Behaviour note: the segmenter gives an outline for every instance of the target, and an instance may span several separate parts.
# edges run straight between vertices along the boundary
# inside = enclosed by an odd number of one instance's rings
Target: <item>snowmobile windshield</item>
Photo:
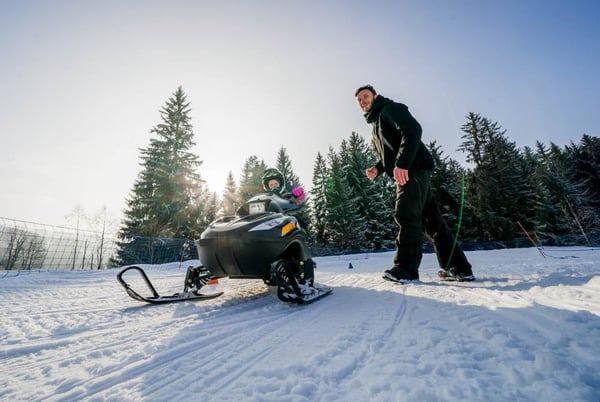
[[[241,216],[254,215],[266,213],[284,213],[297,209],[299,207],[289,200],[283,198],[277,194],[270,192],[268,192],[263,194],[257,195],[251,198],[244,204],[240,207],[236,213],[236,215]]]

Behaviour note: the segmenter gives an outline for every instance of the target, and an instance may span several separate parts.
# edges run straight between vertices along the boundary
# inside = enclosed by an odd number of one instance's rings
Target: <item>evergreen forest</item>
[[[534,148],[521,148],[511,140],[500,124],[474,112],[469,112],[462,127],[462,141],[459,148],[468,163],[466,167],[445,154],[435,142],[427,144],[436,163],[432,178],[432,191],[451,229],[459,231],[458,239],[464,243],[490,243],[507,245],[518,239],[528,238],[533,242],[544,240],[545,244],[559,244],[560,239],[570,238],[584,244],[598,243],[600,228],[600,138],[583,133],[578,142],[562,146],[537,142]],[[151,129],[148,146],[140,150],[140,171],[127,198],[127,205],[118,235],[119,240],[116,264],[147,261],[156,250],[172,247],[171,261],[180,257],[182,246],[193,254],[193,243],[213,220],[222,215],[233,214],[244,201],[262,191],[261,175],[268,165],[255,155],[247,156],[237,183],[232,172],[228,173],[225,187],[221,194],[209,190],[202,179],[202,160],[191,151],[196,144],[190,114],[191,106],[180,86],[160,110],[161,123]],[[300,210],[300,218],[308,224],[311,246],[339,253],[345,250],[379,250],[393,247],[397,229],[393,216],[396,184],[384,176],[370,182],[364,170],[378,161],[369,140],[352,131],[336,150],[332,147],[315,157],[310,191]],[[276,156],[276,166],[288,180],[303,184],[293,169],[293,162],[282,144]]]

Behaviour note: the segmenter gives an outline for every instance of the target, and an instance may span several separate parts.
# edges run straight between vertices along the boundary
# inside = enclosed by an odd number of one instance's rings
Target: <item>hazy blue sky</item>
[[[598,136],[600,129],[600,0],[487,0],[331,1],[325,0],[169,1],[56,1],[0,0],[0,216],[49,224],[65,224],[64,217],[78,204],[91,214],[105,205],[113,216],[119,216],[139,170],[139,149],[148,146],[151,129],[160,122],[159,110],[180,85],[191,104],[197,154],[203,162],[200,172],[212,190],[221,193],[229,170],[238,181],[244,161],[253,154],[273,165],[278,148],[286,146],[295,171],[305,185],[310,186],[316,153],[325,154],[355,131],[370,140],[370,131],[353,97],[356,87],[370,82],[381,94],[407,104],[424,129],[423,141],[437,140],[445,153],[462,162],[465,156],[456,152],[468,112],[476,112],[500,124],[519,147],[532,146],[538,141],[562,145],[579,141],[583,133]]]

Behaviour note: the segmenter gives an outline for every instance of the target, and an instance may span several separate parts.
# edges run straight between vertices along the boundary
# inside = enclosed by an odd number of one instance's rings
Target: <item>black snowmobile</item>
[[[304,232],[299,221],[292,213],[299,208],[295,203],[270,192],[253,197],[240,207],[234,215],[222,217],[212,222],[195,242],[202,265],[188,267],[185,279],[183,292],[168,296],[160,296],[142,269],[136,266],[131,266],[124,269],[116,276],[118,280],[132,298],[149,303],[164,303],[187,300],[205,299],[220,296],[222,292],[210,294],[200,293],[201,288],[211,280],[227,277],[232,278],[259,279],[268,285],[277,286],[277,296],[281,301],[302,304],[309,303],[330,293],[333,289],[314,283],[314,272],[315,264],[311,257]],[[142,296],[131,288],[122,276],[128,270],[135,270],[139,272],[152,293],[151,297]]]

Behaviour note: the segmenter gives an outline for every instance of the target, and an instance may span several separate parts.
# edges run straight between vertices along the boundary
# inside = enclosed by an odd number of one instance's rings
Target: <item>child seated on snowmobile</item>
[[[285,184],[285,180],[281,172],[273,168],[267,168],[262,177],[263,189],[268,192],[272,192],[282,197],[291,201],[297,205],[299,205],[304,201],[305,196],[303,188],[294,183],[293,182],[289,189]]]
[[[298,206],[305,200],[305,194],[303,188],[299,186],[295,183],[291,183],[290,188],[286,188],[284,175],[275,168],[267,168],[263,174],[262,179],[263,189],[268,192],[271,192],[285,199],[289,200]],[[300,265],[303,266],[305,282],[308,286],[313,286],[314,280],[314,269],[316,265],[312,258],[309,258]],[[304,229],[307,227],[300,217],[296,215],[297,220],[299,221],[300,227]],[[304,230],[306,234],[308,233]]]

